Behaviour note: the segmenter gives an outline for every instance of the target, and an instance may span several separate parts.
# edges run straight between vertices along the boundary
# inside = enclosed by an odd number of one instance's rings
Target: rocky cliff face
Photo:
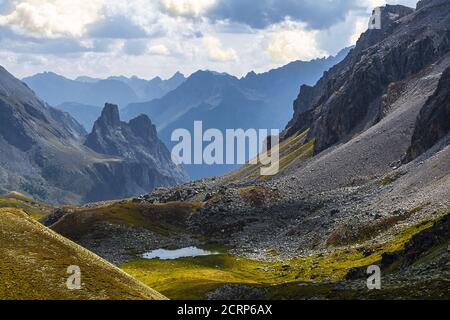
[[[0,192],[15,190],[24,192],[42,199],[56,202],[60,200],[64,201],[77,202],[81,199],[79,187],[84,184],[86,188],[90,185],[87,171],[80,172],[75,178],[74,173],[77,168],[86,168],[89,163],[87,159],[96,157],[93,152],[82,146],[78,141],[83,133],[78,124],[66,114],[50,108],[40,101],[28,87],[8,73],[5,69],[1,68],[0,73]],[[67,186],[71,185],[71,189],[62,187]]]
[[[159,186],[169,186],[186,181],[188,177],[182,168],[172,162],[170,153],[158,137],[155,127],[146,115],[142,115],[126,123],[120,121],[118,106],[106,104],[101,116],[94,125],[93,131],[86,138],[85,146],[101,154],[119,157],[122,161],[116,165],[114,179],[120,185],[111,185],[98,191],[106,197],[116,188],[123,197],[135,194],[145,193],[145,190],[151,190]],[[110,169],[109,165],[100,165],[101,171]]]
[[[434,1],[422,1],[417,11],[401,6],[385,6],[382,10],[382,30],[368,30],[360,39],[347,58],[328,72],[314,87],[303,86],[299,96],[294,105],[295,114],[286,131],[286,135],[290,136],[301,130],[310,129],[309,139],[316,139],[315,153],[320,152],[337,143],[346,141],[358,133],[379,121],[388,106],[386,101],[394,86],[401,87],[401,82],[443,58],[450,51],[450,2],[436,0]]]
[[[0,193],[18,191],[52,203],[77,203],[125,197],[148,191],[157,186],[166,186],[177,182],[185,178],[182,172],[169,164],[162,166],[160,164],[170,163],[170,158],[158,142],[149,120],[136,119],[127,129],[120,132],[121,138],[117,152],[108,152],[114,145],[109,140],[106,149],[98,148],[94,150],[83,144],[86,134],[81,126],[69,115],[48,106],[40,100],[36,96],[26,85],[15,78],[4,69],[0,67]],[[114,128],[121,125],[117,114],[106,112],[99,122],[99,128]],[[140,151],[123,149],[127,139]],[[95,134],[90,134],[90,141],[94,140]],[[174,178],[180,173],[179,179]]]
[[[421,111],[417,121],[411,145],[406,158],[408,160],[413,160],[435,145],[439,140],[450,133],[450,67],[443,74],[439,82],[439,86],[434,95],[430,97],[426,104]]]

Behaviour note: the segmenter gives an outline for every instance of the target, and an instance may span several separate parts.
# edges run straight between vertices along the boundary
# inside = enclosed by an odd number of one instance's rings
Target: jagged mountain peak
[[[67,78],[54,72],[50,71],[43,71],[45,72],[38,73],[34,76],[48,77],[49,78],[68,79]]]
[[[96,123],[97,125],[101,125],[107,127],[115,127],[120,126],[120,117],[118,105],[106,103],[104,108],[100,117]]]
[[[178,71],[168,80],[179,79],[185,79],[185,78],[184,74]]]
[[[156,130],[149,117],[145,115],[141,115],[131,120],[127,123],[120,120],[119,110],[117,105],[106,103],[101,116],[97,121],[92,131],[86,138],[85,146],[101,154],[115,156],[127,161],[131,165],[124,170],[129,171],[124,180],[132,179],[134,184],[138,185],[141,190],[151,189],[158,185],[166,186],[187,180],[187,176],[181,167],[176,166],[172,161],[170,153],[158,137]]]
[[[401,5],[384,5],[386,6],[379,7],[374,10],[374,14],[379,14],[375,12],[378,9],[380,10],[380,25],[381,29],[369,29],[361,35],[356,44],[355,51],[359,52],[364,50],[380,42],[391,35],[392,35],[396,26],[399,25],[400,20],[414,12],[414,9]]]
[[[194,73],[190,76],[188,80],[201,80],[216,79],[220,78],[225,79],[233,79],[237,80],[237,78],[229,74],[225,73],[220,73],[215,71],[207,70],[199,70]]]
[[[153,124],[148,116],[143,114],[133,119],[129,122],[130,127],[134,133],[138,136],[143,138],[144,139],[153,140],[157,139],[157,132],[156,128]]]

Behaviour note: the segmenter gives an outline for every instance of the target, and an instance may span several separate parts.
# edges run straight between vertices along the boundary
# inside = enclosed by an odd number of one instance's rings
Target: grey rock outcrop
[[[105,198],[115,189],[118,193],[113,198],[125,197],[144,193],[157,187],[164,187],[171,186],[188,180],[188,176],[180,166],[176,166],[172,161],[170,153],[165,146],[159,139],[155,127],[146,115],[141,115],[127,123],[120,121],[119,111],[117,105],[106,104],[101,116],[95,123],[93,130],[86,138],[85,146],[101,154],[118,157],[122,160],[115,165],[114,183],[99,190]],[[110,169],[109,165],[99,165],[102,171]]]
[[[447,135],[450,131],[450,67],[443,74],[440,80],[438,89],[436,91],[433,96],[431,96],[422,110],[418,118],[410,149],[408,151],[407,160],[413,160],[435,145],[439,140]]]
[[[294,105],[295,114],[286,131],[286,136],[290,136],[301,130],[310,129],[309,139],[316,139],[315,152],[318,153],[339,142],[347,141],[382,118],[386,106],[384,98],[391,86],[404,80],[436,62],[450,51],[450,2],[430,1],[421,5],[417,11],[401,6],[386,6],[382,8],[382,30],[369,30],[361,37],[356,46],[342,62],[333,68],[313,87],[303,86],[299,96]]]

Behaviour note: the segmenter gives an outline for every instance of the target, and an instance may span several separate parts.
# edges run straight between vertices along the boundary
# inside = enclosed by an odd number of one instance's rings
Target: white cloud
[[[170,50],[163,44],[157,44],[159,45],[154,45],[149,48],[148,51],[150,54],[155,55],[165,56],[170,54]]]
[[[48,70],[75,77],[83,74],[102,77],[116,74],[135,75],[147,78],[158,75],[169,78],[176,70],[188,74],[200,69],[209,69],[241,76],[252,70],[263,72],[297,59],[308,60],[335,53],[344,47],[354,43],[361,33],[366,30],[371,10],[379,5],[400,3],[414,7],[416,0],[343,0],[338,1],[358,2],[358,6],[345,5],[336,9],[340,14],[339,19],[322,22],[329,16],[321,16],[327,1],[335,2],[339,0],[328,0],[315,4],[314,0],[280,1],[296,7],[306,2],[318,23],[312,24],[302,15],[291,14],[291,21],[285,21],[284,14],[274,19],[265,19],[259,28],[230,19],[211,20],[220,3],[223,10],[230,2],[234,2],[237,14],[242,15],[244,20],[255,15],[253,2],[257,2],[262,10],[258,19],[266,14],[274,14],[260,3],[270,3],[279,6],[278,1],[200,0],[10,0],[6,11],[0,0],[0,59],[17,77]],[[243,10],[239,3],[246,4],[247,11]]]
[[[350,44],[356,44],[356,43],[362,34],[363,33],[368,30],[368,24],[369,20],[365,17],[357,17],[355,21],[355,30],[353,34],[351,35],[349,40]]]
[[[217,38],[209,35],[204,37],[203,42],[206,46],[209,54],[209,58],[213,61],[217,62],[221,62],[238,61],[238,57],[236,52],[233,48],[223,49],[222,42]]]
[[[4,25],[12,27],[22,33],[30,34],[35,36],[46,37],[71,36],[79,37],[83,35],[88,25],[98,20],[102,6],[103,0],[91,0],[87,1],[71,0],[20,0],[16,2],[14,10],[8,14],[0,16],[0,25]]]
[[[290,21],[286,21],[272,28],[268,35],[270,39],[267,48],[267,52],[274,61],[281,62],[289,62],[295,60],[310,60],[319,57],[327,56],[329,54],[319,47],[317,39],[318,31],[307,30],[305,24]]]
[[[207,10],[213,6],[217,2],[214,0],[160,0],[164,8],[170,13],[174,15],[181,16],[194,17],[198,17],[204,14]]]
[[[361,0],[362,4],[367,7],[371,9],[372,9],[379,6],[383,6],[387,4],[396,5],[394,4],[399,4],[415,8],[418,1],[419,0]]]

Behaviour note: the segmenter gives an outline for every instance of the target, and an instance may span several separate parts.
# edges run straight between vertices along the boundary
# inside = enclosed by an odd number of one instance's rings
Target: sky
[[[136,76],[147,79],[159,76],[166,79],[178,71],[188,75],[198,70],[212,70],[242,76],[250,71],[263,72],[296,60],[309,60],[336,54],[341,49],[355,43],[361,33],[366,31],[371,11],[374,7],[388,4],[400,4],[415,7],[417,0],[161,0],[0,0],[0,64],[20,78],[44,71],[52,71],[70,78],[75,78],[80,75],[102,78],[114,75]]]

